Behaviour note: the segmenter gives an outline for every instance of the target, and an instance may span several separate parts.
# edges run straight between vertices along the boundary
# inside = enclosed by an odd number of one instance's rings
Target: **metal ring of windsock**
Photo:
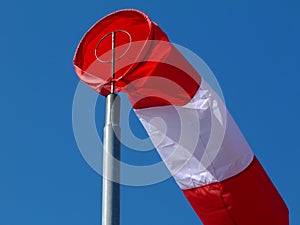
[[[79,45],[75,55],[74,62],[76,73],[83,82],[105,97],[110,93],[112,81],[116,92],[124,92],[128,95],[137,116],[147,131],[159,154],[179,186],[199,217],[205,225],[289,225],[288,210],[281,197],[250,148],[240,130],[230,115],[221,99],[184,57],[169,41],[167,35],[145,14],[136,10],[122,10],[108,15],[95,24],[85,35]],[[116,31],[125,31],[115,33],[115,58],[123,58],[115,62],[115,77],[111,77],[111,66],[100,61],[110,61],[112,53],[111,44],[109,40],[102,39],[106,35]],[[207,146],[211,144],[212,121],[219,121],[218,128],[225,131],[222,139],[213,142],[221,142],[215,149]],[[167,130],[162,131],[161,124],[153,123],[152,118],[162,117]],[[225,118],[217,112],[225,108]],[[97,46],[102,38],[101,47]]]
[[[96,46],[95,51],[95,56],[98,61],[102,63],[109,64],[113,63],[113,61],[116,62],[123,58],[126,55],[130,48],[132,41],[131,34],[124,30],[116,30],[110,33],[109,33],[102,37]],[[98,56],[98,53],[101,45],[106,39],[107,38],[111,35],[115,35],[117,33],[123,33],[127,35],[129,40],[127,49],[125,50],[123,54],[121,54],[118,58],[112,59],[106,61],[101,59],[102,58]]]

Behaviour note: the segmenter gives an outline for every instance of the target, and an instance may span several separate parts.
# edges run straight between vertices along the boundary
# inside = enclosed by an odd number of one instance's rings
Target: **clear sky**
[[[0,92],[1,107],[0,188],[0,225],[99,225],[101,220],[101,177],[85,161],[79,151],[73,134],[72,123],[72,106],[74,94],[79,81],[74,71],[72,61],[75,50],[81,38],[91,25],[107,14],[119,9],[132,8],[144,11],[167,33],[171,41],[189,48],[204,60],[215,74],[221,86],[227,105],[251,146],[288,206],[292,225],[300,224],[300,180],[299,147],[300,109],[299,105],[300,93],[299,83],[300,79],[300,4],[297,0],[247,1],[195,1],[191,0],[179,1],[147,1],[133,0],[91,1],[81,0],[65,1],[11,0],[0,2],[0,60],[2,81]],[[172,178],[158,184],[142,187],[121,186],[121,225],[199,225],[201,224]],[[154,150],[146,153],[135,152],[124,147],[122,151],[124,160],[134,163],[150,163],[159,159]],[[104,98],[99,96],[96,109],[97,128],[101,137],[104,115]],[[136,118],[132,114],[131,121],[132,129],[144,132]]]

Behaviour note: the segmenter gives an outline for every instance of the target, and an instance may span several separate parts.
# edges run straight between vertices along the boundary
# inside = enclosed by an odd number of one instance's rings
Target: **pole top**
[[[107,64],[111,64],[111,89],[110,93],[115,93],[115,63],[124,57],[128,52],[131,46],[132,42],[132,38],[129,32],[128,32],[124,30],[116,30],[111,32],[110,32],[103,36],[97,44],[94,52],[96,59],[101,63]],[[115,46],[116,46],[117,33],[123,33],[128,36],[129,40],[127,49],[118,57],[116,59],[116,50]],[[98,51],[99,47],[110,35],[111,37],[111,60],[105,60],[101,59],[98,55]]]
[[[114,38],[116,42],[117,33],[122,33],[126,35],[128,37],[129,41],[130,42],[126,43],[128,46],[126,50],[118,57],[113,60],[116,62],[123,58],[128,52],[130,50],[132,43],[132,37],[129,32],[128,32],[125,30],[116,30],[111,32],[110,32],[106,34],[101,38],[97,44],[95,49],[94,52],[96,59],[101,63],[108,64],[112,63],[112,60],[109,60],[101,59],[101,56],[98,55],[98,51],[100,47],[101,49],[101,44],[107,39],[111,36],[115,36]],[[111,37],[111,41],[113,38],[114,37]]]

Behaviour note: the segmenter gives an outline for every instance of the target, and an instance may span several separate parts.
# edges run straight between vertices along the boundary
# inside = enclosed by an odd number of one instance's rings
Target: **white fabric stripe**
[[[196,94],[190,102],[183,106],[165,106],[140,109],[135,110],[136,114],[145,128],[158,152],[181,189],[188,189],[197,187],[229,178],[243,171],[252,161],[254,156],[248,144],[220,98],[205,81],[202,81],[201,86]]]

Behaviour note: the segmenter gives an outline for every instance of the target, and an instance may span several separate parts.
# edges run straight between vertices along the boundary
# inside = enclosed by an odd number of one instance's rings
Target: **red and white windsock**
[[[78,47],[74,60],[75,69],[81,80],[99,93],[105,96],[110,92],[110,85],[113,80],[116,92],[123,92],[127,93],[136,114],[140,120],[165,164],[204,225],[289,225],[288,210],[284,202],[252,151],[240,130],[229,113],[222,99],[169,41],[165,33],[143,13],[135,10],[122,10],[109,15],[98,22],[87,32]],[[113,32],[115,36],[115,58],[115,79],[111,79],[111,42],[109,37]]]

